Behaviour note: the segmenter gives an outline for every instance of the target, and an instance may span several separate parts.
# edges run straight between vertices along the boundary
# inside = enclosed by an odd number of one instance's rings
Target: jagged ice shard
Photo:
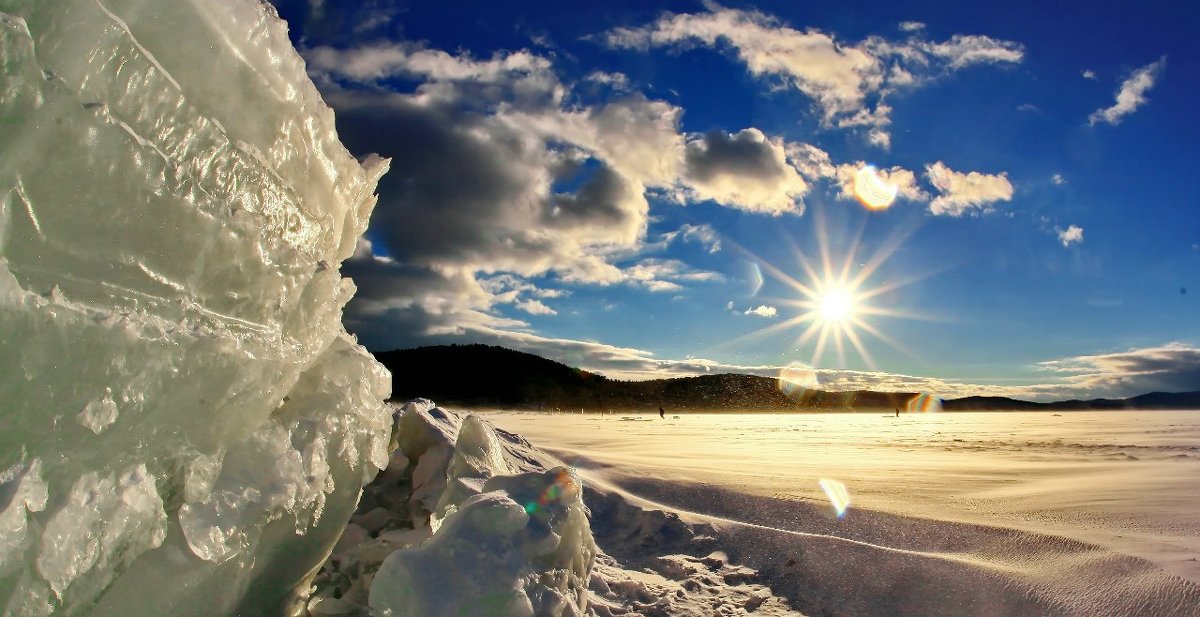
[[[270,5],[249,0],[0,0],[0,615],[199,615],[285,612],[339,535],[365,481],[387,463],[389,374],[342,329],[341,312],[355,288],[337,269],[350,256],[374,205],[374,186],[388,165],[376,157],[357,162],[338,141],[332,119]]]

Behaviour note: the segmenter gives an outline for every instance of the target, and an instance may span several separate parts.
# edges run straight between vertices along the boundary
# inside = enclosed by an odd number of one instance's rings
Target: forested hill
[[[805,411],[903,410],[915,393],[892,393],[868,391],[828,392],[809,390],[793,397],[781,391],[775,378],[738,374],[725,374],[644,381],[620,381],[571,367],[531,354],[487,345],[449,345],[374,353],[393,374],[393,400],[406,400],[420,396],[431,398],[441,404],[529,409],[655,411],[661,406],[669,410],[704,411]],[[1169,409],[1200,409],[1200,392],[1172,394],[1152,393],[1129,399],[1102,399],[1038,403],[999,397],[972,397],[943,401],[945,411],[1002,410]]]
[[[801,397],[791,397],[778,390],[777,379],[743,374],[725,374],[644,381],[620,381],[571,367],[532,354],[486,345],[450,345],[374,353],[393,373],[393,400],[405,400],[420,396],[451,404],[572,410],[656,410],[660,407],[679,410],[787,410],[871,408],[903,408],[913,393],[843,392],[810,391]]]

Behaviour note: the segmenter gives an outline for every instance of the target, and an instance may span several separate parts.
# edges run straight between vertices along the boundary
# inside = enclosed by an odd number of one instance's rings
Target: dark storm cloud
[[[384,42],[343,49],[319,46],[305,53],[315,80],[323,84],[327,101],[336,109],[339,136],[353,153],[376,153],[390,159],[390,171],[381,180],[367,246],[345,268],[361,289],[347,309],[348,323],[370,346],[379,347],[449,335],[516,332],[529,328],[525,322],[502,316],[503,306],[532,315],[555,315],[553,299],[567,294],[522,283],[499,285],[497,277],[546,277],[559,284],[632,284],[652,290],[681,289],[681,282],[717,280],[682,264],[672,268],[646,268],[643,260],[622,266],[650,246],[644,241],[650,218],[645,185],[672,186],[684,142],[677,130],[678,108],[634,94],[593,107],[563,103],[566,87],[557,80],[548,61],[526,51],[500,52],[482,60],[406,43]],[[413,80],[408,92],[390,91],[380,81],[393,78]]]
[[[565,228],[569,229],[599,223],[620,226],[625,226],[629,224],[631,216],[630,212],[622,208],[621,204],[633,202],[640,198],[635,187],[627,180],[612,170],[605,167],[597,170],[580,188],[576,193],[554,195],[550,203],[550,208],[544,212],[543,222],[549,226],[560,229]]]
[[[403,96],[343,94],[333,98],[341,138],[353,152],[375,152],[392,159],[391,168],[378,185],[380,200],[372,219],[372,236],[385,243],[388,254],[399,261],[428,265],[436,263],[462,263],[490,259],[497,243],[507,244],[506,251],[527,243],[506,233],[514,216],[509,207],[513,202],[535,202],[540,198],[529,177],[534,173],[524,161],[533,156],[536,145],[515,135],[492,132],[486,140],[470,133],[470,120],[436,106],[422,106]]]
[[[787,160],[783,143],[770,140],[759,130],[750,127],[732,135],[721,131],[713,131],[687,142],[684,161],[684,175],[691,191],[699,197],[710,199],[732,207],[775,214],[803,212],[803,206],[800,199],[808,190],[808,186],[796,170]]]
[[[736,175],[761,181],[775,180],[785,175],[785,171],[770,143],[765,140],[763,134],[756,130],[748,129],[732,135],[718,130],[709,132],[700,139],[689,142],[686,149],[687,174],[701,181],[709,181],[721,175]]]
[[[528,276],[553,271],[577,281],[609,283],[620,281],[620,272],[589,249],[598,245],[634,246],[644,233],[648,208],[641,186],[597,160],[575,192],[552,193],[552,186],[580,154],[579,149],[551,144],[547,139],[497,116],[463,108],[456,97],[425,97],[390,93],[337,91],[328,97],[338,111],[338,130],[343,140],[353,152],[376,152],[391,159],[391,168],[379,184],[380,200],[371,222],[371,238],[385,254],[402,263],[485,272],[509,271]]]

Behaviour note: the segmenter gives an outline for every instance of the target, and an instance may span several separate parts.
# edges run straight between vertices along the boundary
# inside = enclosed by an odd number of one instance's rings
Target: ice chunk
[[[117,420],[119,413],[116,405],[112,398],[111,389],[107,389],[104,396],[88,403],[78,415],[79,423],[98,435]]]
[[[111,475],[102,477],[96,471],[85,474],[74,483],[65,506],[59,509],[46,524],[36,565],[38,572],[48,584],[60,601],[68,601],[75,598],[90,599],[100,592],[130,562],[147,549],[158,547],[165,538],[167,519],[162,500],[156,489],[154,477],[149,474],[144,464],[138,464],[118,477]],[[81,585],[71,585],[82,575],[91,572]],[[104,568],[92,572],[97,564],[104,564]],[[72,597],[66,596],[69,587]]]
[[[415,470],[412,500],[426,500],[438,491],[436,514],[429,521],[432,537],[420,547],[395,551],[383,561],[370,586],[370,607],[392,617],[456,615],[468,610],[481,614],[557,616],[581,615],[587,606],[587,584],[597,552],[582,502],[580,480],[574,471],[562,465],[547,470],[532,464],[532,452],[519,452],[526,444],[504,443],[489,424],[473,414],[462,421],[450,456],[428,447],[418,459],[416,470],[435,470],[428,474],[443,481],[422,483],[422,497],[418,497]],[[437,419],[437,408],[412,406],[401,415],[400,446],[416,453],[410,441],[431,440],[443,448],[450,423]]]
[[[578,478],[564,467],[541,473],[534,472],[510,477],[498,476],[489,481],[488,491],[465,499],[445,520],[440,529],[422,547],[396,551],[383,562],[370,587],[370,606],[385,615],[435,617],[474,613],[513,616],[577,616],[586,609],[587,583],[596,552],[578,489]]]
[[[42,465],[40,459],[34,459],[30,464],[19,463],[0,473],[0,580],[19,564],[18,558],[33,540],[30,536],[28,525],[29,514],[42,511],[46,505],[48,494],[46,485],[42,477]]]
[[[429,399],[418,399],[405,404],[397,418],[396,423],[400,451],[408,462],[417,461],[411,470],[410,513],[417,527],[425,526],[431,514],[436,512],[439,499],[446,485],[446,470],[454,454],[456,438],[462,421],[458,415],[438,408]]]
[[[342,310],[355,288],[337,269],[350,256],[375,204],[374,187],[388,163],[377,157],[354,159],[336,137],[332,111],[325,106],[270,4],[255,0],[0,0],[0,360],[0,579],[0,613],[7,615],[188,615],[285,613],[334,543],[354,508],[362,484],[387,463],[389,374],[341,327]]]
[[[471,414],[462,423],[452,457],[446,470],[446,485],[439,499],[436,514],[431,520],[431,527],[435,532],[443,519],[467,498],[483,492],[486,481],[497,475],[507,475],[513,471],[505,460],[502,448],[494,431],[477,416]]]
[[[515,435],[498,432],[477,415],[463,418],[424,399],[405,405],[398,414],[395,439],[402,454],[397,464],[379,475],[366,489],[358,513],[314,583],[316,591],[307,608],[313,614],[452,616],[460,614],[566,616],[586,614],[587,585],[597,552],[583,504],[577,474]],[[427,509],[432,498],[437,510]]]

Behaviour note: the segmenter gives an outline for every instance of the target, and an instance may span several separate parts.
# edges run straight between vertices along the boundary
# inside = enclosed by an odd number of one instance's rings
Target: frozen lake
[[[1076,540],[1147,560],[1171,574],[1200,583],[1200,412],[942,413],[885,417],[878,413],[840,414],[668,414],[664,421],[655,414],[555,414],[540,412],[487,412],[486,417],[497,426],[519,434],[578,467],[586,478],[609,483],[672,507],[764,525],[836,535],[859,514],[887,513],[894,521],[919,519],[1017,530],[1046,538]],[[776,506],[769,515],[748,506],[742,511],[727,498],[710,502],[699,493],[664,489],[673,485],[707,488],[785,503],[828,505],[830,516],[809,522],[791,520]],[[852,502],[843,520],[834,519],[828,497],[817,483],[826,478],[846,485]],[[965,525],[931,525],[952,534]],[[970,533],[964,533],[964,551],[972,551]],[[885,532],[872,542],[889,545]]]

